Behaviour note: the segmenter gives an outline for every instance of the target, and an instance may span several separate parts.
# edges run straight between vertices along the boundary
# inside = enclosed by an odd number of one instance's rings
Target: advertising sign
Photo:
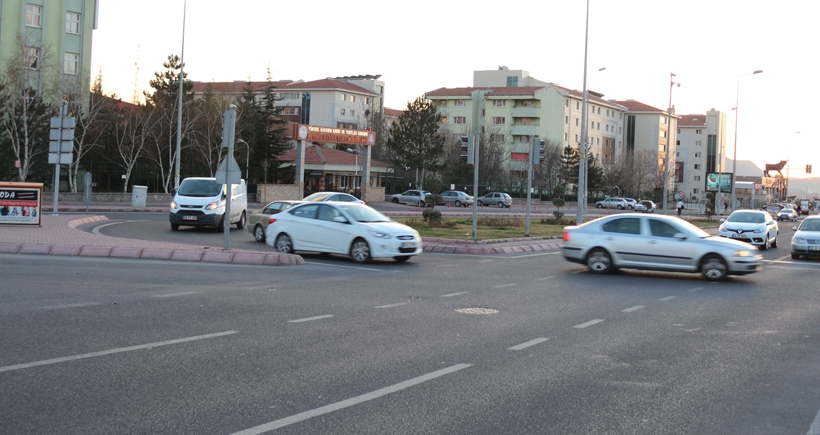
[[[332,142],[340,144],[362,145],[369,146],[375,145],[375,132],[367,130],[358,130],[317,126],[300,124],[294,126],[294,132],[293,137],[299,140],[326,142]]]
[[[15,224],[40,225],[41,221],[41,211],[42,183],[0,183],[0,224]]]
[[[720,183],[720,192],[730,192],[732,185],[732,173],[724,173],[708,172],[706,175],[705,192],[718,192],[718,179]]]

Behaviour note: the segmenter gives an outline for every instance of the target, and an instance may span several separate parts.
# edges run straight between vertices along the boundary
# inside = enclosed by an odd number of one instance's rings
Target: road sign
[[[683,199],[685,195],[683,191],[679,191],[679,193],[678,194],[681,199]]]

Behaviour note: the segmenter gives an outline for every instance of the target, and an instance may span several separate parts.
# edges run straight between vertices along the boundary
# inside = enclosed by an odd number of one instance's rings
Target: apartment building
[[[627,109],[623,127],[623,145],[616,150],[616,159],[632,152],[636,156],[647,151],[653,157],[653,161],[657,161],[660,177],[666,164],[667,148],[669,157],[667,188],[671,192],[675,191],[675,180],[673,176],[676,159],[676,150],[677,116],[673,114],[670,119],[668,112],[631,99],[613,101]]]
[[[678,120],[676,148],[675,177],[676,191],[683,191],[687,200],[698,200],[705,199],[704,192],[707,173],[716,172],[731,172],[732,168],[726,166],[726,113],[717,111],[713,108],[705,114],[698,114],[680,115]]]
[[[0,1],[0,70],[4,75],[11,67],[22,73],[30,87],[48,96],[43,90],[56,90],[55,98],[74,100],[79,92],[87,91],[90,87],[92,38],[93,30],[97,28],[98,0],[65,0],[61,1],[29,0],[25,1]],[[59,83],[52,82],[55,76]]]

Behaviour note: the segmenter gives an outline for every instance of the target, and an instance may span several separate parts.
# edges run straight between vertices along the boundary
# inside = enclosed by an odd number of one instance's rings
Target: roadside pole
[[[228,148],[228,152],[219,165],[216,174],[216,183],[225,185],[226,192],[226,198],[225,213],[223,217],[224,249],[227,252],[230,248],[230,242],[231,210],[232,188],[232,184],[241,184],[241,170],[233,155],[236,113],[236,106],[231,104],[223,117],[223,124],[222,147]]]

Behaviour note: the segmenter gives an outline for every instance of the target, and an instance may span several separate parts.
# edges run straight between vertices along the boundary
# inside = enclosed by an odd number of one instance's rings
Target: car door
[[[647,267],[689,271],[696,269],[698,257],[698,247],[690,241],[680,238],[684,233],[672,224],[657,218],[646,218],[649,231],[645,246]]]
[[[335,253],[347,253],[350,242],[350,224],[337,222],[333,219],[344,215],[335,206],[328,204],[322,204],[318,210],[315,225],[312,229],[313,234],[311,236],[314,245],[320,252]]]
[[[304,205],[295,209],[290,214],[294,217],[288,221],[288,225],[284,229],[290,236],[293,242],[294,250],[299,250],[320,251],[320,249],[316,244],[316,219],[320,204],[318,203],[313,203]]]
[[[603,237],[605,245],[611,254],[616,265],[625,267],[628,266],[641,266],[646,262],[643,250],[646,244],[645,237],[642,233],[641,218],[637,217],[624,217],[611,220],[602,225]]]
[[[769,214],[766,217],[767,232],[770,243],[775,243],[778,235],[779,230],[779,226],[777,222]]]

